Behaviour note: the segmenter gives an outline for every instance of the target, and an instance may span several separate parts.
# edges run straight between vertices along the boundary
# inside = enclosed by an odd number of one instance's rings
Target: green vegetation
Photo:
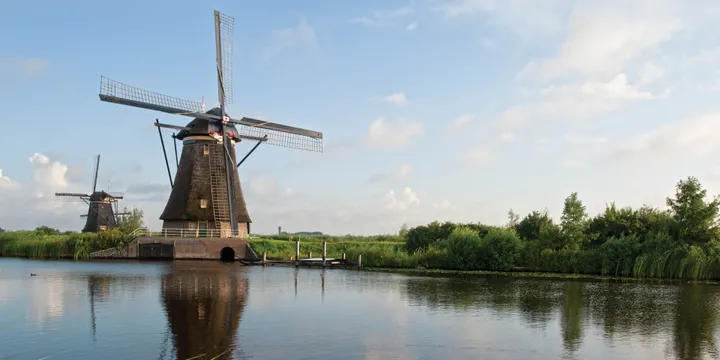
[[[510,209],[508,225],[492,226],[481,224],[434,223],[403,230],[406,234],[408,256],[418,262],[414,265],[421,268],[456,270],[479,270],[494,271],[521,270],[558,273],[663,278],[680,278],[701,280],[720,279],[720,229],[718,221],[720,198],[704,201],[707,194],[695,177],[678,182],[675,196],[666,200],[669,209],[665,211],[646,206],[637,209],[616,207],[614,203],[607,206],[604,212],[590,219],[576,192],[565,198],[563,212],[558,225],[545,213],[533,211],[522,219]],[[382,260],[379,266],[390,267],[394,264]]]
[[[71,257],[75,259],[87,259],[92,252],[113,247],[121,247],[132,240],[129,236],[116,229],[95,233],[74,233],[58,234],[60,232],[48,233],[46,229],[31,231],[7,231],[0,234],[0,256],[19,256],[37,258],[58,258]]]
[[[139,227],[143,227],[143,211],[138,209],[125,210],[129,215],[119,216],[117,228],[97,233],[84,233],[68,232],[62,233],[56,229],[45,226],[38,227],[33,231],[0,231],[0,256],[17,256],[37,258],[64,258],[85,259],[89,258],[90,253],[113,247],[119,248],[133,240],[129,234]]]

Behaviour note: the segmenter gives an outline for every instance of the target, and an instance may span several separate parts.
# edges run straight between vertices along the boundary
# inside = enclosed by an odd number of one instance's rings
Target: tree
[[[6,231],[4,228],[0,227],[0,234],[7,232]]]
[[[513,228],[516,227],[516,226],[520,220],[520,216],[513,211],[512,208],[508,211],[508,226],[509,228]]]
[[[407,240],[408,232],[409,230],[407,224],[403,223],[400,230],[399,231],[399,236]]]
[[[586,208],[578,198],[576,192],[573,192],[565,199],[564,204],[563,213],[561,217],[561,222],[563,246],[564,248],[577,250],[587,241],[587,237],[585,234],[588,224],[587,213],[585,212]]]
[[[48,227],[48,226],[43,225],[38,227],[35,230],[36,233],[40,235],[55,235],[59,234],[59,230]]]
[[[703,188],[696,177],[688,177],[688,179],[679,181],[676,186],[676,194],[674,199],[668,197],[666,201],[672,212],[674,225],[674,234],[677,240],[690,244],[705,243],[713,239],[718,229],[718,218],[720,207],[720,199],[716,197],[711,201],[706,203],[705,198],[708,192]]]
[[[126,233],[130,233],[139,228],[144,228],[145,226],[143,219],[144,214],[141,209],[134,208],[129,212],[127,208],[123,208],[123,213],[128,213],[128,215],[123,215],[119,216],[118,221],[118,228],[121,232]]]

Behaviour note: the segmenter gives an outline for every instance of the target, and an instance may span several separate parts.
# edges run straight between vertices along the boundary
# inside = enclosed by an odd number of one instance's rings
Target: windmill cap
[[[191,136],[218,134],[222,133],[222,124],[218,121],[211,121],[204,119],[196,118],[185,126],[190,130],[181,130],[176,136],[177,140],[182,140],[186,137]],[[231,132],[228,136],[238,139],[241,136],[233,124],[227,124],[225,128],[229,128]],[[221,110],[218,108],[213,108],[206,112],[206,114],[221,116]]]

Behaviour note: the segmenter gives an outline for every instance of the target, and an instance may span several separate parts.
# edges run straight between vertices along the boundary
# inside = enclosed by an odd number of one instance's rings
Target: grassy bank
[[[131,240],[128,236],[117,230],[113,230],[95,234],[89,233],[51,234],[41,231],[16,231],[0,233],[0,256],[13,256],[37,258],[64,258],[87,259],[92,252],[109,248],[122,246]]]

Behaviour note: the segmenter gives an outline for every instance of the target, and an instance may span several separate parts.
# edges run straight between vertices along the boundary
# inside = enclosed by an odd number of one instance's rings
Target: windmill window
[[[203,147],[203,153],[204,155],[208,155],[209,153],[209,146],[208,144],[204,144]]]
[[[201,199],[200,202],[200,208],[207,208],[207,200],[205,199]]]

